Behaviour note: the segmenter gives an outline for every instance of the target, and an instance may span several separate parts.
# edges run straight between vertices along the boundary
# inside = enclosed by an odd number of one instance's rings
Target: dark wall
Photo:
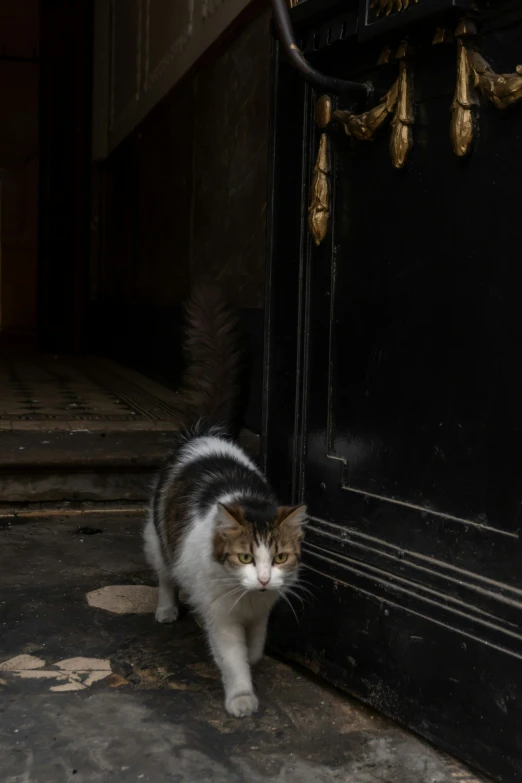
[[[0,125],[1,236],[0,291],[0,320],[2,331],[35,332],[36,322],[38,234],[38,132],[39,46],[39,4],[37,0],[28,0],[24,3],[13,3],[8,0],[0,0],[0,42],[2,54],[0,61],[0,94],[2,98],[2,121]]]
[[[39,180],[38,212],[39,226],[38,253],[38,336],[40,345],[46,350],[54,352],[76,352],[84,350],[87,300],[86,283],[88,276],[89,214],[92,84],[93,3],[88,0],[42,0],[39,7],[40,69],[39,92]]]
[[[259,431],[262,363],[269,106],[270,43],[267,14],[262,14],[241,31],[211,62],[203,66],[170,93],[108,159],[94,177],[95,211],[99,215],[91,263],[91,336],[93,348],[129,364],[169,385],[176,386],[182,366],[180,351],[180,307],[196,275],[205,274],[217,280],[243,314],[252,363],[250,404],[246,424]]]

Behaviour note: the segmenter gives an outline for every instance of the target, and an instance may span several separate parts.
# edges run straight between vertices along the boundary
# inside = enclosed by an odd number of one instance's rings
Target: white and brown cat
[[[292,507],[279,505],[265,477],[253,461],[235,442],[237,405],[240,395],[240,364],[238,321],[216,290],[199,287],[187,304],[188,326],[186,340],[188,366],[183,385],[183,416],[189,425],[179,434],[171,458],[156,479],[149,518],[144,533],[145,553],[159,580],[157,622],[171,622],[178,618],[178,589],[183,591],[191,607],[202,619],[213,656],[222,674],[226,710],[236,717],[248,716],[258,709],[258,700],[254,692],[250,667],[262,658],[269,614],[277,599],[296,584],[306,512],[305,505]]]

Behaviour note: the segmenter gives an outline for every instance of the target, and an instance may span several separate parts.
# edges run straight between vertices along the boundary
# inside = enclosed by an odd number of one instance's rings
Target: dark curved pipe
[[[367,82],[363,83],[342,80],[334,77],[327,76],[313,68],[304,57],[296,43],[286,0],[272,0],[272,7],[277,36],[291,65],[299,71],[306,82],[326,92],[341,93],[367,97],[373,90],[371,83]]]

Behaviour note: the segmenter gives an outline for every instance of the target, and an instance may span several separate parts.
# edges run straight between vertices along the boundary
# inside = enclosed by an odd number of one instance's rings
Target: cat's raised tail
[[[242,387],[243,373],[243,352],[239,317],[230,306],[218,288],[202,284],[194,288],[185,306],[186,326],[184,343],[187,365],[182,381],[179,410],[184,426],[192,428],[200,421],[208,425],[220,425],[231,435],[235,434],[241,398],[244,391]]]

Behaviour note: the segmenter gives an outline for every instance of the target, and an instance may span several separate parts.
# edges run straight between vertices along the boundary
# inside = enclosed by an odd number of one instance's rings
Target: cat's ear
[[[286,529],[290,534],[297,535],[302,535],[302,530],[307,518],[307,508],[305,504],[302,504],[297,506],[280,506],[277,511],[277,522],[280,527]]]
[[[221,532],[233,533],[241,530],[244,519],[241,507],[218,503],[217,506],[217,530]]]

